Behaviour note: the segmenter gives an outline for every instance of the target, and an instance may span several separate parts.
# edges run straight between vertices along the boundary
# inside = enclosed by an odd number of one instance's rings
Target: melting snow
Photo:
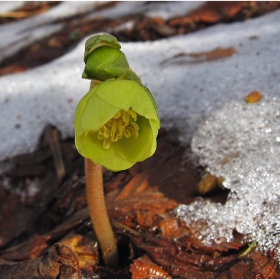
[[[280,104],[277,98],[266,98],[261,102],[254,104],[232,101],[206,119],[195,133],[192,140],[192,148],[195,154],[199,156],[201,164],[212,174],[225,178],[224,186],[231,190],[225,205],[213,203],[199,198],[192,204],[179,206],[176,210],[177,216],[183,219],[187,224],[201,219],[207,222],[207,226],[201,227],[198,237],[207,243],[225,238],[229,242],[232,238],[232,232],[235,228],[239,233],[247,234],[249,240],[258,242],[260,248],[266,251],[277,246],[280,261],[280,247],[278,247],[280,240],[280,168]]]

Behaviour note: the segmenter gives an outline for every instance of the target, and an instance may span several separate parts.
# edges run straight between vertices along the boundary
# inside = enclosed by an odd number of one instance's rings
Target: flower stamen
[[[138,137],[139,133],[139,125],[136,123],[137,119],[137,114],[134,110],[130,109],[127,111],[121,110],[116,113],[113,117],[98,130],[97,138],[102,141],[102,145],[103,149],[109,149],[111,142],[116,142],[121,139],[123,139],[122,138],[124,134],[125,138],[129,138],[133,135],[136,139]]]

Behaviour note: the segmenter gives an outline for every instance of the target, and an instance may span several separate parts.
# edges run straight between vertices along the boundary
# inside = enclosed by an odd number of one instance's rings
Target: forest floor
[[[128,170],[115,173],[104,169],[103,173],[107,207],[117,241],[120,254],[120,266],[117,270],[109,268],[104,264],[98,246],[94,246],[96,239],[89,216],[85,192],[84,160],[77,152],[72,138],[61,140],[59,131],[54,127],[48,126],[44,131],[36,152],[14,157],[8,161],[15,166],[0,178],[0,278],[154,278],[280,278],[279,264],[272,251],[265,255],[254,249],[242,254],[249,246],[236,231],[234,241],[214,243],[208,247],[195,237],[196,228],[188,226],[178,220],[172,210],[182,203],[188,204],[200,195],[197,186],[204,172],[203,168],[194,164],[185,154],[190,147],[183,147],[178,139],[178,133],[174,128],[168,131],[161,129],[158,138],[158,147],[155,155],[142,163],[138,163]],[[135,24],[132,29],[109,32],[123,42],[155,40],[196,31],[221,22],[235,22],[262,15],[280,8],[280,2],[227,2],[208,2],[188,15],[167,20],[137,16],[108,20],[104,19],[85,21],[75,17],[66,19],[67,27],[55,34],[36,42],[0,63],[0,75],[4,75],[21,72],[48,62],[62,55],[76,46],[81,39],[96,32],[111,30],[123,23],[133,20]],[[8,17],[0,17],[0,25],[45,11],[60,2],[26,2],[26,5]],[[204,196],[215,202],[225,203],[229,190],[216,189]],[[61,177],[57,165],[57,156],[63,163],[64,171]],[[108,2],[99,9],[106,9],[118,2]],[[53,148],[56,144],[62,154],[57,154]]]

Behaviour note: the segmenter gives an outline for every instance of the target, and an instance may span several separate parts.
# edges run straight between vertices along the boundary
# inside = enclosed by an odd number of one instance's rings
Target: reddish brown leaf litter
[[[8,263],[0,260],[1,278],[19,278],[17,279],[26,278],[39,278],[43,279],[45,278],[54,279],[58,277],[68,279],[72,279],[81,278],[79,264],[77,259],[75,255],[72,250],[68,247],[62,244],[54,244],[48,251],[39,258],[32,260],[28,260],[16,263]]]
[[[132,279],[170,279],[171,277],[169,274],[160,267],[153,262],[151,260],[148,256],[149,255],[143,255],[145,256],[139,258],[135,260],[131,266],[130,270],[132,274]]]
[[[248,5],[248,1],[238,1],[234,2],[230,1],[226,2],[212,1],[206,3],[202,6],[188,14],[186,17],[176,18],[178,19],[171,20],[170,24],[173,26],[182,25],[182,24],[186,25],[191,23],[194,19],[197,22],[214,23],[230,19],[243,9],[242,8]]]
[[[39,3],[35,1],[34,2],[30,1],[26,1],[22,7],[20,9],[12,11],[6,12],[0,12],[0,24],[3,24],[19,20],[25,18],[31,17],[45,12],[59,3],[58,1],[46,2],[46,1]]]
[[[10,161],[25,167],[37,164],[44,166],[45,171],[40,175],[32,175],[28,172],[17,176],[7,175],[2,178],[0,188],[2,204],[0,211],[2,218],[0,232],[2,242],[0,246],[0,278],[77,278],[81,277],[120,278],[226,278],[239,276],[237,278],[279,277],[278,262],[270,255],[266,256],[254,250],[240,259],[239,254],[246,246],[241,235],[235,234],[235,238],[231,243],[221,242],[208,246],[204,245],[195,236],[196,228],[188,226],[176,219],[172,211],[179,203],[190,203],[198,194],[197,185],[203,173],[184,157],[184,149],[174,137],[174,133],[161,130],[158,141],[158,148],[156,154],[145,162],[139,163],[129,170],[115,173],[104,170],[105,189],[107,190],[106,201],[110,217],[112,221],[119,247],[121,263],[119,270],[108,269],[103,263],[89,218],[85,196],[83,159],[78,155],[73,144],[73,139],[59,142],[66,173],[62,179],[58,179],[50,146],[41,144],[40,148],[32,154],[16,157]],[[210,195],[212,200],[224,202],[228,192],[220,190]],[[30,189],[35,183],[37,190],[31,193]],[[44,133],[51,133],[48,128]]]

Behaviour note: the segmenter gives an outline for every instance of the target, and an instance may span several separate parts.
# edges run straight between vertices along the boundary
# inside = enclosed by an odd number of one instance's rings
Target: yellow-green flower
[[[154,154],[156,147],[156,139],[160,125],[156,105],[148,89],[133,80],[108,80],[94,86],[81,100],[76,108],[74,124],[75,130],[75,144],[78,151],[83,157],[88,158],[112,171],[117,171],[127,169],[136,163],[145,160]]]

